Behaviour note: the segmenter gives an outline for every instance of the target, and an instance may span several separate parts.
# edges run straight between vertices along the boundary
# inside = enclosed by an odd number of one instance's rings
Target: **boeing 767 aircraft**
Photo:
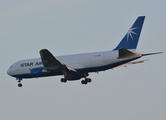
[[[136,52],[137,45],[138,43],[142,28],[144,22],[145,16],[141,16],[136,19],[136,20],[125,36],[117,46],[117,47],[110,51],[95,52],[91,53],[77,54],[62,56],[57,56],[55,57],[49,50],[45,49],[43,49],[39,51],[40,55],[40,58],[28,59],[19,61],[12,64],[10,68],[7,70],[7,74],[11,76],[17,78],[15,79],[19,81],[18,87],[22,87],[21,81],[25,78],[37,78],[41,77],[52,76],[62,75],[65,77],[61,78],[61,82],[65,82],[69,81],[80,80],[81,78],[85,78],[81,81],[82,84],[86,84],[91,82],[92,81],[89,77],[88,79],[89,73],[103,71],[121,66],[127,66],[129,65],[141,63],[145,61],[146,60],[132,61],[140,58],[143,56],[158,54],[162,52],[153,53],[143,54]]]

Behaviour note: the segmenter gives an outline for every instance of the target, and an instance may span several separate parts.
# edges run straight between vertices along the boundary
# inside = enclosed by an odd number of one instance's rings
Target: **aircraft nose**
[[[11,75],[10,72],[10,67],[7,71],[7,74],[10,75]]]

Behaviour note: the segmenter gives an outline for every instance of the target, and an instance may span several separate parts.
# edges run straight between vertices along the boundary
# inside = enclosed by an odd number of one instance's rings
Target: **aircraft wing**
[[[44,69],[53,70],[58,70],[62,71],[62,72],[65,76],[69,70],[70,71],[77,72],[77,71],[70,67],[62,63],[58,60],[46,49],[42,49],[41,51],[40,49],[40,53],[39,51],[44,67],[46,68]]]
[[[127,67],[131,65],[142,63],[148,60],[138,60],[140,61],[129,62],[118,66],[111,69],[122,67]]]

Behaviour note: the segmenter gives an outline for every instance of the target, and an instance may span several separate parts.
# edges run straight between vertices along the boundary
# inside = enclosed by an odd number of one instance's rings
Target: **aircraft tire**
[[[81,83],[86,85],[88,82],[86,80],[82,80]]]
[[[82,80],[81,83],[84,84],[84,80]]]
[[[89,78],[86,80],[90,83],[92,81],[91,78]]]
[[[68,82],[67,81],[67,79],[64,79],[64,83]]]
[[[66,82],[68,81],[66,79],[62,78],[61,77],[61,82],[67,83]]]
[[[18,87],[22,87],[22,84],[20,83],[19,82]]]
[[[65,81],[64,80],[64,78],[61,78],[61,82]]]

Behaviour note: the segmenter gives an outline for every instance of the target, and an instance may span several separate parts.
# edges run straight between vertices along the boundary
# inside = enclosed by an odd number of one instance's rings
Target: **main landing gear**
[[[89,78],[85,78],[85,80],[82,80],[81,83],[86,85],[89,81],[89,84],[92,80]]]
[[[82,80],[81,83],[86,85],[86,84],[91,82],[92,81],[91,78],[85,78],[85,80]],[[64,83],[68,82],[67,81],[67,78],[61,78],[61,80],[60,81]]]

